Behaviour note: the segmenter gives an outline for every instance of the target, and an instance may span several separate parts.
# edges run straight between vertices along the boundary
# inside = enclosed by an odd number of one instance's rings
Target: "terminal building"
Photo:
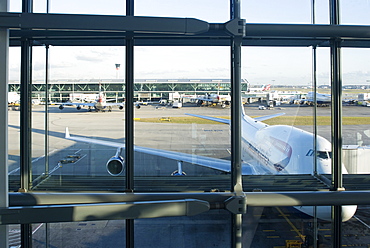
[[[169,99],[169,93],[177,92],[180,94],[202,95],[215,93],[216,94],[230,94],[230,79],[135,79],[134,86],[134,96],[135,100],[152,100]],[[117,95],[121,97],[125,96],[125,79],[105,79],[97,80],[91,79],[89,80],[51,80],[48,82],[49,88],[49,97],[51,101],[69,100],[69,94],[74,93],[97,93],[101,91],[107,94],[107,97],[114,97]],[[40,97],[44,98],[46,83],[42,80],[34,80],[32,84],[32,93],[34,97],[40,96]],[[9,91],[20,92],[20,81],[9,81]],[[243,82],[242,85],[242,91],[247,91],[248,87],[247,83]]]
[[[0,155],[0,247],[217,247],[368,247],[370,243],[369,219],[370,189],[368,169],[358,151],[343,156],[343,144],[350,149],[370,144],[370,126],[367,121],[368,115],[361,106],[343,107],[342,102],[343,81],[352,82],[351,66],[359,61],[357,70],[369,60],[370,36],[369,7],[367,1],[351,1],[329,0],[324,3],[315,1],[212,1],[117,1],[109,4],[105,1],[77,1],[60,4],[56,0],[41,2],[26,0],[15,2],[0,0],[0,102]],[[243,79],[249,76],[278,85],[292,77],[312,86],[313,92],[318,89],[318,83],[327,85],[331,95],[331,108],[317,109],[317,102],[311,107],[285,109],[286,114],[242,107],[242,96],[249,89]],[[151,106],[135,109],[135,100],[167,97],[172,91],[190,94],[215,93],[231,95],[231,108],[202,108],[198,107],[157,109]],[[70,93],[104,91],[111,97],[125,97],[124,111],[99,114],[58,109],[52,102],[66,101]],[[74,69],[80,73],[90,66],[82,78],[101,78],[89,75],[105,69],[103,61],[113,65],[116,61],[105,61],[120,53],[123,80],[53,80],[50,75],[61,68],[66,76]],[[8,111],[7,100],[9,91],[20,93],[20,111]],[[46,99],[43,105],[32,106],[32,100],[39,94]],[[147,72],[154,78],[157,72],[172,80],[153,79],[144,81]],[[267,125],[267,121],[274,117],[294,121]],[[361,164],[361,168],[344,169],[343,162]],[[309,124],[294,124],[306,116]],[[19,80],[10,80],[14,73],[19,73]],[[74,60],[91,62],[81,65]],[[188,80],[182,78],[210,78]],[[343,120],[355,119],[349,124]],[[367,75],[364,71],[355,76]],[[36,76],[45,80],[34,80]]]

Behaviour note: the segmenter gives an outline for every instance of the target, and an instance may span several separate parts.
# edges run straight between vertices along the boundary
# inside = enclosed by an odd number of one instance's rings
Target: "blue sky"
[[[229,47],[136,47],[135,52],[135,77],[148,79],[155,78],[230,78]],[[299,48],[245,47],[242,52],[242,77],[247,79],[253,84],[263,84],[272,82],[276,84],[302,84],[307,85],[311,83],[311,48]],[[120,76],[124,77],[124,47],[51,47],[50,51],[51,73],[51,79],[104,79],[117,77],[114,64],[118,63],[122,65]],[[229,18],[229,0],[138,0],[135,7],[135,14],[145,16],[186,17],[198,18],[210,22],[226,22]],[[242,5],[242,16],[249,23],[311,23],[311,0],[243,0]],[[104,14],[124,15],[125,9],[123,0],[50,0],[50,12],[57,13]],[[343,61],[343,79],[345,84],[351,84],[356,83],[363,84],[370,80],[370,49],[343,49],[342,53]],[[341,6],[342,24],[370,24],[370,0],[341,0]],[[318,51],[318,84],[328,84],[330,79],[329,50],[321,47]],[[43,79],[44,75],[45,48],[37,47],[34,51],[34,79]],[[316,23],[325,24],[329,23],[329,5],[328,0],[316,0]],[[19,62],[20,52],[19,48],[10,48],[10,80],[19,80]],[[34,0],[34,12],[46,12],[46,0]],[[16,12],[21,10],[21,0],[10,0],[10,11]]]

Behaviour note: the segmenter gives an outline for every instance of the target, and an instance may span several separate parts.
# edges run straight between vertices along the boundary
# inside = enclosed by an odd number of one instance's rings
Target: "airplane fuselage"
[[[242,121],[243,160],[247,160],[251,157],[258,161],[268,173],[275,174],[312,174],[314,170],[314,153],[313,146],[314,138],[313,134],[291,126],[281,125],[276,125],[270,126],[264,123],[255,120],[244,114]],[[331,174],[331,143],[322,137],[317,135],[317,172],[321,174]]]
[[[317,155],[314,154],[314,136],[313,134],[291,126],[281,125],[275,125],[271,126],[255,120],[243,114],[242,125],[242,143],[243,148],[242,159],[245,160],[253,158],[263,167],[266,173],[277,174],[314,174],[314,162],[315,156],[317,161],[317,173],[322,174],[331,174],[331,143],[327,140],[320,136],[317,136]],[[315,216],[326,221],[331,221],[331,212],[332,210],[330,206],[318,206],[315,212],[313,206],[299,206],[295,208],[311,216]],[[354,215],[357,209],[356,205],[342,206],[342,221],[347,221]],[[343,173],[347,173],[345,168],[342,164],[342,169]]]

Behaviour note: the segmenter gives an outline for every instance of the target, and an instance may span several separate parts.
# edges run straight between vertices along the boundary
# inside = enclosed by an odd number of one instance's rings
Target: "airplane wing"
[[[262,121],[266,120],[280,116],[285,115],[285,113],[277,113],[279,114],[267,115],[268,116],[255,117],[254,119],[258,121]]]
[[[226,119],[214,117],[208,116],[199,115],[186,113],[186,115],[197,117],[205,119],[210,120],[221,123],[228,124],[230,125],[230,121],[232,121],[230,119]]]
[[[214,100],[213,99],[207,98],[197,98],[197,100],[206,101],[210,102]]]
[[[231,123],[231,121],[230,119],[216,118],[218,117],[205,116],[193,114],[189,114],[187,112],[186,115],[188,115],[205,119],[215,121],[220,123],[229,124]],[[264,116],[253,118],[258,121],[262,121],[277,117],[286,114],[284,113],[280,113],[276,114]]]
[[[122,103],[110,103],[106,102],[105,105],[108,106],[124,106],[124,104]]]
[[[95,103],[77,103],[71,102],[67,102],[65,103],[55,103],[57,104],[69,106],[74,106],[72,105],[79,106],[85,106],[94,107],[95,105]]]
[[[189,163],[214,169],[228,173],[231,171],[231,162],[227,160],[220,159],[214,158],[198,155],[184,153],[164,150],[144,147],[138,146],[134,146],[134,151],[152,155],[154,155],[175,160]],[[69,132],[68,128],[66,128],[65,138],[71,140],[87,143],[102,145],[118,148],[124,148],[125,146],[124,144],[116,142],[105,141],[101,140],[88,138],[84,137],[71,136]],[[249,163],[243,163],[242,170],[242,175],[251,175],[258,174],[256,169],[254,165]]]

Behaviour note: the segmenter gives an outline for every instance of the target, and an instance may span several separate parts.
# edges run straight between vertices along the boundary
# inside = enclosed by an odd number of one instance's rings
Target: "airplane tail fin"
[[[65,138],[68,138],[66,139],[70,138],[70,135],[68,127],[66,127],[65,132]]]
[[[244,118],[245,114],[246,116],[244,106],[243,103],[243,102],[241,99],[241,113]]]

